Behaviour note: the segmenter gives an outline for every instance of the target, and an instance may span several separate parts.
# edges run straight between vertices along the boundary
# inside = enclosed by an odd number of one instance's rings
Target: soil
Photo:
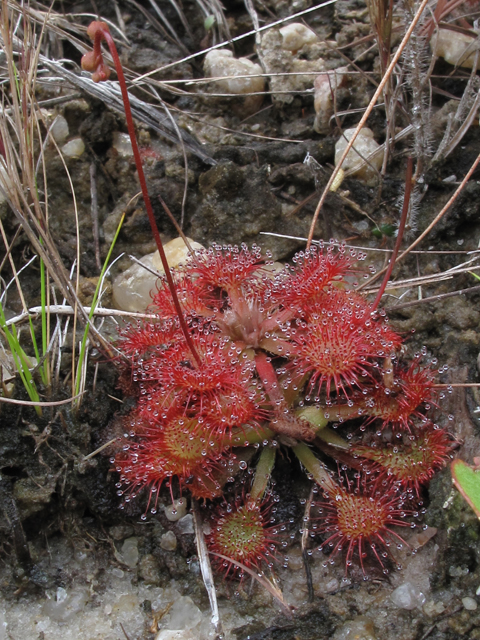
[[[99,349],[91,353],[85,395],[77,411],[66,406],[44,409],[40,418],[32,408],[0,405],[0,587],[5,605],[0,604],[0,639],[73,637],[151,639],[163,628],[162,617],[152,604],[171,590],[170,601],[189,596],[208,622],[209,603],[199,570],[194,535],[168,519],[162,509],[144,523],[145,502],[138,498],[121,511],[108,455],[84,458],[111,438],[109,427],[113,416],[130,408],[117,386],[117,367]],[[339,128],[354,126],[375,89],[358,74],[338,96],[339,119],[331,121],[328,133],[316,133],[313,91],[266,96],[259,112],[242,114],[241,98],[216,97],[194,89],[174,94],[169,85],[157,85],[181,127],[202,145],[203,158],[172,143],[144,124],[137,124],[157,223],[165,241],[178,235],[157,198],[160,194],[178,220],[184,212],[184,233],[201,244],[257,244],[284,263],[304,247],[316,203],[331,171]],[[300,528],[310,485],[300,468],[286,462],[278,465],[273,477],[282,505],[282,521],[291,523],[288,566],[275,571],[286,600],[296,607],[288,618],[259,584],[216,581],[226,638],[265,640],[310,639],[454,640],[480,639],[480,552],[478,519],[453,489],[448,467],[436,475],[425,492],[421,525],[437,531],[415,554],[408,547],[397,551],[402,569],[386,575],[369,566],[367,582],[355,568],[346,581],[340,557],[330,565],[320,553],[305,558],[313,577],[310,599],[300,546]],[[55,108],[68,122],[70,140],[81,136],[87,149],[79,158],[66,158],[75,193],[80,233],[81,301],[90,303],[99,273],[91,217],[90,167],[95,166],[102,262],[123,210],[128,212],[113,257],[122,255],[110,272],[110,281],[131,264],[130,255],[139,258],[155,249],[142,200],[130,201],[139,190],[134,163],[113,145],[115,132],[126,132],[125,118],[88,93],[78,93]],[[394,310],[396,304],[418,300],[419,290],[413,285],[399,302],[399,290],[384,297],[392,325],[405,336],[405,358],[421,350],[447,367],[439,378],[446,383],[477,382],[480,339],[478,292]],[[407,156],[415,152],[410,141],[395,145],[381,189],[348,176],[338,193],[329,195],[315,230],[317,240],[334,238],[370,249],[392,248],[395,240],[386,229],[398,223]],[[148,17],[157,19],[151,3],[118,2],[130,46],[119,47],[123,63],[133,72],[144,73],[168,64],[212,41],[196,1],[183,3],[191,34],[187,34],[172,3],[159,3],[182,45],[165,39]],[[469,256],[451,252],[477,250],[480,238],[480,184],[474,175],[454,205],[418,248],[426,253],[412,255],[395,269],[397,279],[440,273],[461,263]],[[372,42],[368,10],[359,0],[343,0],[305,16],[305,22],[323,37],[343,45],[342,56],[333,50],[324,56],[327,70],[363,54],[358,64],[362,71],[378,71],[378,56]],[[405,235],[404,246],[431,223],[480,152],[478,121],[448,157],[430,166],[417,193],[416,215]],[[50,225],[65,267],[70,268],[77,256],[76,217],[69,180],[54,148],[47,148]],[[454,388],[441,402],[435,419],[458,439],[458,455],[471,464],[480,450],[480,393],[474,388]],[[451,79],[434,81],[432,147],[436,148],[444,131],[441,117],[451,96],[461,97],[467,75],[460,72]],[[266,0],[255,4],[264,24],[309,7],[309,1]],[[454,278],[422,286],[422,299],[475,285],[472,275],[463,272]],[[242,2],[230,2],[225,13],[232,38],[251,30],[251,20]],[[56,400],[68,397],[73,339],[71,335],[62,351],[60,382],[49,397]],[[201,56],[169,68],[158,80],[202,78]],[[29,305],[39,305],[38,271],[29,270],[21,282]],[[73,88],[38,82],[39,100],[71,94]],[[377,140],[385,139],[385,113],[377,108],[368,122]],[[406,583],[414,586],[410,605],[400,607],[391,593]],[[19,265],[32,254],[27,239],[21,235],[15,241],[14,256]],[[255,56],[253,35],[235,45],[236,56]],[[62,3],[70,14],[91,13],[90,3]],[[115,23],[116,15],[111,2],[98,2],[98,12]],[[12,291],[6,306],[9,316],[21,312],[21,302]],[[17,228],[6,208],[0,214],[11,238]],[[382,268],[382,253],[368,251],[367,265]],[[80,54],[67,42],[61,55],[79,63]],[[116,336],[116,323],[107,319],[100,329],[108,337]],[[66,590],[71,615],[55,607],[62,593]],[[175,533],[176,549],[165,548],[166,533]],[[126,540],[132,540],[139,556],[127,557]],[[440,60],[436,68],[438,76],[453,70]],[[13,397],[28,399],[18,380]],[[190,638],[188,630],[158,638]],[[408,117],[398,115],[398,127],[407,126]],[[206,625],[202,637],[213,637]],[[110,306],[108,290],[102,304]]]

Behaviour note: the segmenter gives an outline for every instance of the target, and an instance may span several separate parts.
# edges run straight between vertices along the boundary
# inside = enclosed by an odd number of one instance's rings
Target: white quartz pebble
[[[449,29],[441,28],[432,37],[430,44],[432,50],[435,55],[441,57],[448,63],[452,65],[468,68],[472,68],[475,60],[475,45],[476,40],[474,36],[454,31]]]
[[[69,135],[69,129],[68,124],[66,120],[62,115],[58,115],[54,120],[52,125],[50,128],[50,134],[57,143],[62,144],[65,142]]]
[[[376,182],[377,171],[381,168],[383,160],[383,153],[381,152],[372,157],[368,157],[381,146],[374,140],[372,131],[368,128],[364,127],[357,137],[353,146],[342,165],[344,172],[351,172],[357,179],[361,180],[370,186],[374,186]],[[335,146],[335,164],[337,166],[355,130],[355,128],[345,130]],[[364,164],[363,158],[368,158],[368,164]]]
[[[246,58],[235,59],[231,51],[224,49],[218,49],[209,52],[206,56],[204,62],[204,72],[207,77],[218,78],[211,86],[211,90],[216,93],[246,96],[235,108],[236,112],[245,117],[259,109],[263,101],[263,95],[254,95],[265,90],[265,80],[261,75],[263,71],[261,66]]]
[[[62,146],[61,150],[64,156],[71,158],[78,158],[84,153],[85,149],[85,145],[82,138],[74,138]]]
[[[279,29],[282,39],[282,48],[294,52],[299,50],[306,44],[311,44],[317,42],[318,38],[314,31],[302,23],[291,23]]]
[[[115,306],[121,310],[133,312],[145,312],[152,301],[151,293],[155,288],[158,277],[140,265],[135,263],[115,279],[113,283],[113,298]],[[186,262],[190,254],[182,238],[177,238],[165,244],[164,248],[168,264],[172,267],[176,267]],[[141,263],[161,274],[164,272],[158,251],[140,258]],[[201,244],[188,240],[194,251],[203,248]]]

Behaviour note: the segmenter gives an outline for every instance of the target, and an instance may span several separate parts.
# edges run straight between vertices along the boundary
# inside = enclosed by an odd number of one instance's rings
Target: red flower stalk
[[[389,478],[400,484],[405,490],[410,491],[414,490],[418,498],[421,486],[426,484],[438,470],[444,467],[451,458],[451,452],[455,444],[445,430],[423,427],[417,433],[413,433],[402,442],[383,446],[373,447],[362,445],[354,445],[349,452],[372,462],[371,470],[379,474],[379,480]]]
[[[110,74],[109,70],[103,59],[101,44],[103,40],[107,43],[115,65],[124,105],[126,121],[136,166],[146,209],[152,231],[159,253],[172,298],[184,337],[196,362],[200,365],[199,359],[189,333],[182,311],[156,222],[148,191],[140,153],[136,138],[135,130],[126,83],[122,67],[114,41],[111,35],[107,23],[95,21],[88,26],[87,33],[94,43],[93,50],[82,57],[82,68],[88,71],[93,71],[92,79],[96,82],[107,80]]]
[[[370,552],[387,574],[386,561],[389,554],[389,548],[392,541],[400,545],[407,544],[398,534],[391,530],[392,526],[409,526],[404,519],[410,513],[403,508],[403,501],[398,487],[391,483],[372,482],[360,477],[354,490],[351,485],[343,486],[324,494],[327,501],[316,503],[320,517],[320,524],[317,528],[317,532],[329,534],[319,550],[330,547],[334,556],[345,550],[346,575],[353,562],[353,556],[358,555],[362,573],[366,576],[364,561]]]

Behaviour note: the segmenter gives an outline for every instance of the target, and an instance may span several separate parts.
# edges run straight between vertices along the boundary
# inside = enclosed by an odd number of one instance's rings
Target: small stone
[[[265,89],[265,80],[262,76],[263,72],[262,67],[246,58],[235,59],[231,51],[224,49],[218,49],[209,52],[206,56],[204,62],[204,72],[207,77],[221,78],[212,83],[211,89],[214,93],[238,95],[246,96],[240,105],[234,108],[244,117],[256,112],[260,107],[263,101],[262,93]]]
[[[169,531],[161,536],[160,541],[160,547],[167,551],[175,551],[177,547],[177,540],[175,535],[173,531]]]
[[[139,566],[139,577],[144,580],[145,583],[155,585],[160,582],[160,575],[158,563],[155,557],[151,554],[147,554],[141,558]],[[161,542],[159,546],[162,546]]]
[[[132,536],[134,532],[134,528],[130,525],[127,524],[123,525],[116,525],[109,528],[109,534],[114,540],[119,541]]]
[[[169,620],[166,625],[166,628],[170,630],[190,630],[195,628],[202,620],[202,613],[189,596],[183,596],[175,601],[169,612]]]
[[[138,563],[139,558],[138,545],[138,540],[136,537],[132,537],[126,539],[122,546],[121,554],[122,560],[127,566],[131,568],[135,568]]]
[[[318,38],[315,32],[302,23],[291,23],[279,29],[282,39],[282,48],[294,52],[298,51],[306,44],[311,44],[317,42]]]
[[[466,597],[462,598],[462,603],[465,609],[471,611],[475,611],[477,608],[477,603],[475,599],[471,597]]]
[[[78,591],[73,591],[69,593],[64,588],[58,588],[55,599],[47,599],[42,608],[42,613],[51,619],[57,622],[64,623],[70,621],[79,612],[84,609],[85,605],[88,601],[88,597],[86,592],[82,590]]]
[[[373,132],[368,128],[364,127],[358,135],[353,146],[342,165],[343,170],[350,173],[370,186],[375,186],[377,178],[377,171],[381,168],[383,160],[383,151],[372,157],[368,157],[381,146],[373,139]],[[337,166],[346,148],[356,129],[353,128],[345,130],[342,136],[337,142],[335,148],[335,164]],[[364,163],[364,159],[368,159],[368,164]]]
[[[62,144],[65,142],[69,135],[69,129],[68,124],[66,120],[62,115],[58,115],[53,122],[52,126],[50,128],[50,134],[57,143]]]
[[[425,603],[426,599],[425,595],[420,591],[410,582],[406,582],[394,590],[390,596],[393,603],[399,608],[408,610],[412,610],[423,605]]]
[[[439,615],[444,612],[445,608],[444,604],[440,601],[436,602],[434,600],[430,600],[423,605],[423,611],[427,616],[432,617]]]
[[[115,567],[112,569],[112,573],[116,578],[120,579],[124,578],[125,574],[125,572],[117,567]]]
[[[334,593],[338,591],[340,587],[339,581],[335,578],[333,578],[327,582],[325,586],[325,591],[328,593]]]
[[[195,530],[194,529],[193,514],[188,514],[178,520],[177,525],[177,530],[181,535],[190,534],[194,534]]]
[[[365,616],[359,616],[353,620],[345,622],[341,627],[337,628],[331,640],[376,640],[376,638],[373,621],[369,618]]]
[[[441,57],[448,63],[454,66],[458,66],[472,69],[475,59],[475,37],[446,28],[441,28],[435,32],[430,41],[430,46],[434,55]]]
[[[61,604],[61,603],[65,602],[68,597],[68,593],[67,592],[63,587],[58,587],[57,590],[56,595],[56,599],[57,603]]]
[[[85,149],[85,145],[82,138],[74,138],[62,146],[61,150],[64,156],[71,158],[78,158],[84,153]]]
[[[316,116],[314,124],[314,128],[317,133],[327,133],[330,129],[330,120],[334,113],[333,98],[338,88],[347,84],[347,77],[348,67],[341,67],[333,71],[326,72],[317,76],[314,81],[314,105]]]
[[[158,277],[139,264],[135,263],[116,278],[113,283],[112,290],[114,304],[119,309],[132,312],[145,312],[152,301],[151,293],[155,288]],[[191,255],[182,238],[177,238],[163,245],[169,267],[177,267],[186,262]],[[163,275],[164,271],[158,251],[140,258],[140,262],[147,267]],[[199,243],[189,240],[191,246],[194,251],[204,248]]]
[[[174,501],[172,505],[168,505],[164,507],[165,515],[170,522],[176,522],[185,516],[187,511],[187,501],[184,497]]]
[[[118,153],[122,157],[127,158],[133,156],[133,150],[131,142],[129,135],[121,132],[115,131],[113,134],[113,139],[112,146]]]

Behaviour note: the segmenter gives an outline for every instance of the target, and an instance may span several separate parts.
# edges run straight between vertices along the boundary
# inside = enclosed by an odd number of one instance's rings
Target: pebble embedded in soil
[[[426,599],[425,595],[420,591],[410,582],[406,582],[394,590],[390,596],[392,601],[398,608],[410,610],[420,607],[425,603]]]
[[[85,145],[82,138],[74,138],[62,146],[61,150],[64,156],[74,159],[81,157],[85,151]]]
[[[302,23],[291,23],[279,29],[279,31],[282,37],[282,48],[294,52],[298,51],[305,45],[312,44],[318,41],[318,37],[314,31]]]
[[[348,67],[340,67],[334,71],[323,73],[317,76],[314,81],[314,107],[316,115],[314,123],[314,128],[317,133],[328,133],[330,129],[330,120],[334,113],[333,97],[338,88],[347,84],[347,77]]]
[[[138,312],[145,312],[152,301],[152,293],[159,277],[152,273],[147,268],[154,270],[160,274],[164,273],[158,250],[139,259],[146,268],[136,262],[114,280],[112,289],[114,305],[123,311]],[[165,244],[164,248],[168,263],[173,268],[185,263],[190,255],[189,250],[181,238],[177,238]],[[190,245],[194,251],[203,248],[201,244],[189,239]]]
[[[69,135],[69,127],[66,119],[62,115],[58,115],[54,120],[49,130],[51,135],[55,141],[59,144],[63,144],[67,139]]]
[[[259,109],[263,101],[262,93],[265,89],[265,81],[262,76],[263,70],[259,64],[253,62],[247,58],[234,58],[231,51],[224,49],[219,49],[208,52],[204,61],[204,70],[206,77],[219,78],[212,84],[211,89],[213,93],[228,94],[239,96],[245,96],[241,102],[232,106],[238,115],[245,117],[254,113]]]
[[[160,547],[167,551],[175,551],[177,547],[177,540],[175,535],[172,531],[168,531],[160,537]]]
[[[374,623],[370,618],[363,616],[358,616],[356,619],[345,622],[340,628],[337,628],[332,640],[376,640],[377,638],[374,627]]]
[[[133,155],[133,150],[131,142],[129,135],[121,132],[116,131],[113,135],[112,147],[117,151],[119,155],[125,158],[132,157]]]
[[[121,558],[124,563],[129,567],[133,569],[137,566],[139,558],[138,544],[138,540],[136,537],[126,538],[122,546],[121,553]]]
[[[187,501],[184,497],[174,501],[173,504],[167,505],[164,508],[165,515],[168,520],[172,522],[176,522],[185,516],[187,512]]]
[[[193,514],[188,514],[178,520],[177,527],[178,532],[182,535],[190,534],[194,534],[194,529]]]
[[[369,186],[375,186],[377,179],[377,173],[381,168],[383,160],[383,151],[372,157],[368,157],[381,146],[373,139],[374,134],[371,129],[364,127],[359,133],[352,148],[347,155],[342,167],[345,172],[349,172],[358,179],[364,182]],[[335,146],[335,165],[337,165],[356,129],[352,128],[345,130]],[[363,163],[368,158],[368,164]]]
[[[476,56],[474,47],[475,37],[446,28],[439,28],[434,34],[430,42],[431,49],[436,56],[442,57],[445,61],[454,66],[459,66],[471,69],[475,63]]]
[[[477,608],[477,603],[475,599],[471,597],[466,597],[462,598],[462,603],[465,609],[471,611],[475,611]]]

